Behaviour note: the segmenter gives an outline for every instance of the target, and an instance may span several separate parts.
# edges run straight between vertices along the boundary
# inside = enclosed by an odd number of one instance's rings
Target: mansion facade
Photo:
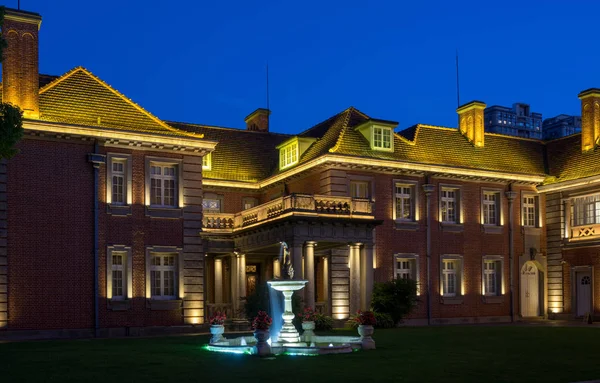
[[[582,133],[547,142],[484,132],[484,103],[475,100],[457,109],[459,129],[420,124],[396,133],[397,122],[373,118],[351,107],[295,135],[270,132],[269,110],[259,108],[247,117],[245,130],[160,120],[81,66],[60,76],[40,75],[38,68],[39,14],[7,9],[2,33],[7,41],[2,68],[2,100],[23,109],[25,135],[18,145],[19,155],[0,163],[0,336],[106,336],[200,329],[212,312],[223,309],[230,318],[241,318],[243,298],[254,292],[260,283],[279,277],[279,253],[282,241],[289,245],[296,278],[309,280],[303,293],[304,303],[343,322],[359,309],[369,309],[373,283],[408,277],[418,282],[419,305],[405,322],[411,324],[510,322],[530,318],[572,318],[600,312],[600,89],[590,89],[579,94],[582,106]]]

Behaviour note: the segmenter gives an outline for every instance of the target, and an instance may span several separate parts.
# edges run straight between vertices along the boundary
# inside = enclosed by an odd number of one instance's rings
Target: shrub
[[[372,311],[361,311],[359,310],[354,320],[355,320],[358,325],[367,325],[374,326],[378,323]]]
[[[256,288],[253,294],[252,294],[241,299],[244,301],[244,311],[245,317],[251,320],[258,315],[258,312],[263,310],[269,313],[271,310],[270,305],[269,292],[269,288],[266,282],[265,283],[257,284]]]
[[[390,314],[384,313],[374,312],[375,317],[377,322],[375,326],[377,328],[391,328],[395,327],[395,324]]]
[[[397,279],[387,282],[374,284],[372,303],[373,310],[378,313],[389,314],[395,324],[397,323],[413,309],[418,301],[417,294],[417,286],[416,281],[409,279]]]
[[[319,313],[315,313],[315,329],[318,330],[324,331],[328,331],[333,329],[333,321],[332,317]]]
[[[256,317],[253,319],[252,324],[252,329],[255,330],[268,330],[270,327],[272,323],[272,318],[264,311],[259,311]]]

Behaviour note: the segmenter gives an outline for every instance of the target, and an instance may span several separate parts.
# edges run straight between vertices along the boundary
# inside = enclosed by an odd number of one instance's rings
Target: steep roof
[[[218,179],[253,182],[259,181],[273,174],[278,167],[278,152],[274,147],[292,136],[268,132],[260,132],[229,128],[216,127],[180,122],[169,122],[170,126],[189,132],[203,134],[205,139],[218,142],[216,149],[211,155],[212,159],[211,170],[203,170],[203,178]]]
[[[202,138],[201,136],[178,130],[170,126],[148,112],[84,68],[78,67],[55,79],[46,78],[39,80],[47,83],[40,90],[40,120],[97,127],[106,127],[143,133]]]
[[[561,182],[593,176],[600,174],[600,150],[597,149],[591,152],[583,153],[581,149],[581,133],[580,133],[547,142],[547,157],[549,161],[549,173],[551,176],[546,180],[545,184]]]

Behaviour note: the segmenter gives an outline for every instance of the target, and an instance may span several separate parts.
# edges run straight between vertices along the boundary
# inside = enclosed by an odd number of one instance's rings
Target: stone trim
[[[7,175],[7,161],[0,158],[0,330],[5,329],[8,325],[8,280],[7,233],[8,229],[7,224]]]

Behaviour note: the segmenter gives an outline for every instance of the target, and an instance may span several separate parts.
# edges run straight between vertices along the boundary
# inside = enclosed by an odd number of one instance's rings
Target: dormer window
[[[280,170],[291,166],[298,162],[298,142],[293,142],[289,144],[280,148]]]
[[[205,170],[211,170],[212,164],[212,153],[207,153],[207,154],[203,156],[202,165],[202,169]]]
[[[394,152],[394,135],[393,130],[397,125],[398,123],[390,121],[376,120],[369,120],[357,127],[355,129],[361,133],[369,142],[371,150]]]

